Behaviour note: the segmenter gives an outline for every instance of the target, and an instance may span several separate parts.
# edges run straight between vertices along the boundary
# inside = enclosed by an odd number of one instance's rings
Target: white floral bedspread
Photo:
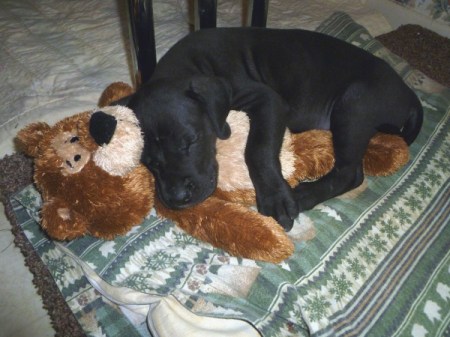
[[[14,152],[13,139],[18,130],[27,124],[38,120],[52,123],[66,116],[91,109],[95,106],[100,95],[107,85],[115,81],[131,82],[129,42],[126,1],[107,1],[85,0],[68,1],[52,0],[2,0],[0,7],[0,93],[0,156]],[[364,23],[374,35],[388,32],[391,28],[382,15],[364,5],[358,0],[331,1],[327,0],[270,0],[268,25],[274,27],[292,27],[314,29],[327,17],[336,10],[348,11],[358,22]],[[173,44],[189,32],[193,20],[189,14],[189,5],[193,0],[153,0],[158,59]],[[218,26],[242,25],[242,0],[218,1]]]

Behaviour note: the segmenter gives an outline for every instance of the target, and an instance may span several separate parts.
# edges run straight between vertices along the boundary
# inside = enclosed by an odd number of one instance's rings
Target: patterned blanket
[[[198,336],[308,336],[450,336],[450,229],[449,220],[450,134],[449,130],[450,90],[437,84],[388,51],[363,28],[344,13],[335,13],[319,27],[318,31],[346,40],[388,61],[417,93],[425,108],[424,127],[411,149],[411,161],[404,169],[392,176],[366,179],[361,187],[340,197],[330,200],[299,216],[290,235],[296,246],[295,255],[278,265],[236,258],[191,237],[170,222],[151,213],[141,225],[111,242],[86,237],[67,243],[58,243],[48,239],[38,226],[41,197],[31,185],[13,197],[12,201],[18,221],[29,240],[48,267],[67,302],[88,335],[97,336],[175,336],[178,330]],[[305,242],[300,234],[305,228],[314,229],[315,237]]]

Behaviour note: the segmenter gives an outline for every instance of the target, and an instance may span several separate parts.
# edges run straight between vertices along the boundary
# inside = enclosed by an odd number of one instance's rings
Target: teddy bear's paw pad
[[[70,220],[71,216],[70,215],[70,210],[67,208],[58,208],[57,212],[59,217],[63,220],[65,221]]]

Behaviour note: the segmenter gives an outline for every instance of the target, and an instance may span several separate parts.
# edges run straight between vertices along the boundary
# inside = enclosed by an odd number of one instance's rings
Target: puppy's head
[[[231,87],[225,80],[215,77],[196,76],[174,80],[155,80],[139,89],[135,94],[120,101],[120,104],[125,104],[133,110],[140,121],[144,133],[145,141],[142,161],[155,176],[157,194],[159,198],[167,207],[176,209],[191,206],[202,201],[212,194],[216,187],[218,171],[215,146],[217,138],[225,139],[230,136],[230,127],[225,121],[231,105]]]

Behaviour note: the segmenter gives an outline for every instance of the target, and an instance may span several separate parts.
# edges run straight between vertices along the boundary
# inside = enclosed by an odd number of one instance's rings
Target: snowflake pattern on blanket
[[[369,51],[389,62],[417,93],[425,109],[424,127],[415,143],[411,147],[411,161],[403,170],[389,177],[368,178],[359,189],[328,201],[299,216],[295,223],[292,236],[296,246],[295,255],[278,265],[235,258],[187,235],[169,221],[157,218],[153,212],[140,226],[113,241],[104,241],[87,237],[63,244],[51,241],[38,229],[40,197],[31,185],[12,199],[18,220],[31,243],[49,269],[67,302],[88,335],[123,336],[150,336],[146,321],[147,312],[153,320],[151,308],[171,297],[197,315],[231,319],[235,318],[249,322],[265,337],[310,336],[443,336],[449,334],[450,312],[450,227],[449,222],[450,178],[450,90],[435,83],[388,51],[345,14],[337,13],[324,22],[317,30],[345,40]],[[316,235],[311,241],[300,241],[294,236],[307,224],[314,227]]]

